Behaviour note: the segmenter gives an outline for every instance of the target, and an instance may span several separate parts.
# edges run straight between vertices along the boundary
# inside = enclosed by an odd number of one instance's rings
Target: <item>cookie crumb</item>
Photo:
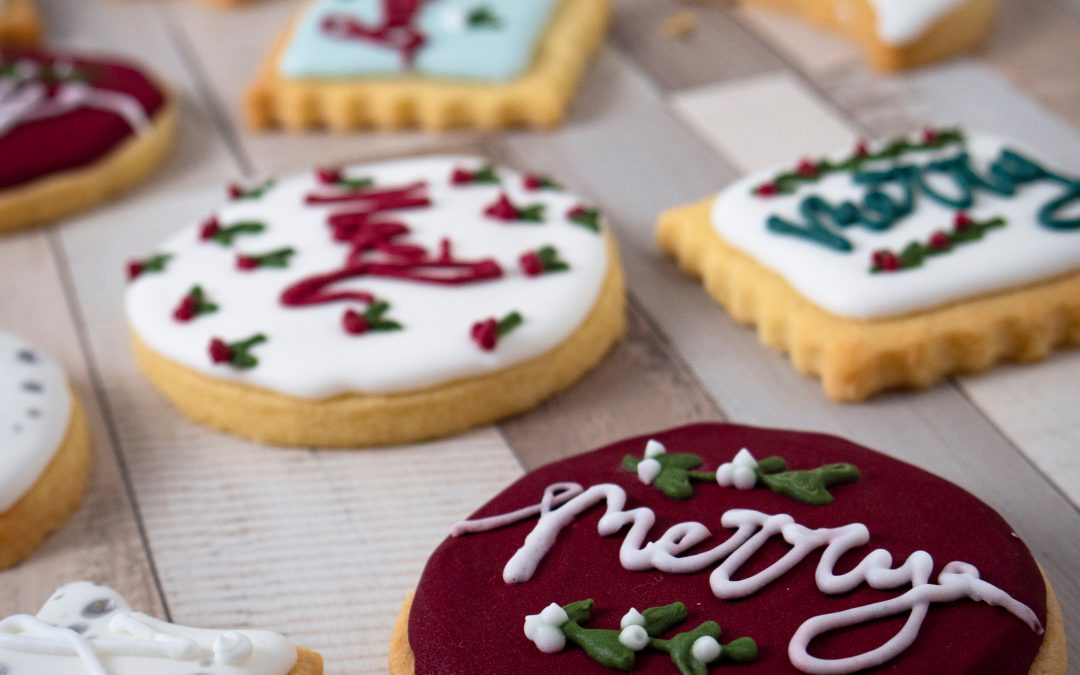
[[[663,28],[664,35],[669,38],[676,39],[680,39],[684,38],[695,31],[698,22],[696,14],[691,11],[682,11],[669,17],[664,21]]]

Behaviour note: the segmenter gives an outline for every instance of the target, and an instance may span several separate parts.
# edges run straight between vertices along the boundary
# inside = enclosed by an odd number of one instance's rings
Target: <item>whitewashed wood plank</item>
[[[65,294],[61,274],[47,231],[34,231],[0,238],[0,286],[13,292],[0,293],[0,328],[17,334],[49,353],[64,368],[76,393],[86,409],[94,442],[94,463],[88,489],[81,508],[64,527],[52,535],[38,551],[18,567],[0,572],[0,614],[34,612],[59,586],[76,579],[91,578],[123,590],[134,601],[154,612],[163,609],[109,434],[79,340],[79,328]]]
[[[673,106],[686,122],[730,162],[744,172],[748,172],[790,162],[795,158],[819,155],[853,144],[858,135],[848,124],[831,110],[795,76],[782,72],[712,84],[691,90],[677,92],[673,97]]]
[[[606,51],[584,87],[580,103],[583,122],[541,137],[522,135],[500,143],[524,167],[554,172],[593,194],[619,225],[619,237],[632,289],[722,409],[735,421],[835,432],[925,467],[962,485],[995,506],[1013,524],[1043,562],[1065,604],[1068,616],[1080,616],[1080,582],[1072,572],[1080,562],[1080,515],[954,387],[946,385],[924,393],[887,395],[860,406],[842,406],[826,400],[815,380],[798,375],[783,358],[760,347],[752,331],[734,324],[703,292],[699,283],[683,276],[660,253],[653,242],[654,220],[662,209],[709,195],[734,177],[734,172],[692,135],[664,105],[663,95],[614,51]],[[1070,636],[1080,640],[1080,630],[1072,626]]]
[[[854,43],[812,25],[799,17],[754,6],[739,5],[734,10],[745,26],[766,37],[768,42],[788,60],[806,68],[811,68],[817,71],[828,71],[840,68],[846,68],[862,59],[860,50]]]

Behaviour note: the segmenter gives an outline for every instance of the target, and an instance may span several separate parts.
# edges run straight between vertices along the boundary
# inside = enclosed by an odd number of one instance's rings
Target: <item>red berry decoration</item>
[[[472,325],[470,333],[472,339],[483,351],[491,351],[495,349],[500,338],[504,337],[523,323],[523,317],[519,312],[513,311],[501,319],[489,318],[476,322]]]
[[[213,363],[217,364],[231,362],[233,355],[232,349],[222,340],[218,338],[213,338],[209,346],[209,354]]]
[[[875,268],[885,271],[895,271],[900,269],[900,260],[896,254],[887,250],[880,250],[873,253],[872,260]]]
[[[516,206],[505,193],[501,193],[498,199],[484,211],[485,215],[491,218],[508,222],[522,221],[531,222],[542,222],[545,208],[543,204],[536,204],[523,207]]]
[[[451,179],[451,183],[454,185],[463,185],[470,184],[473,180],[473,175],[471,172],[461,169],[455,169],[452,174]]]
[[[951,245],[951,240],[947,233],[940,231],[933,232],[929,240],[929,245],[932,249],[939,250],[948,249]]]
[[[206,295],[200,286],[196,285],[183,297],[173,313],[174,318],[180,322],[188,322],[201,315],[211,313],[218,311],[219,307],[208,300]]]
[[[459,168],[455,168],[451,176],[451,184],[459,186],[463,185],[478,184],[497,184],[501,181],[493,165],[486,165],[475,172]]]
[[[132,281],[148,273],[159,273],[164,271],[172,257],[172,254],[157,254],[145,260],[132,260],[127,263],[126,271],[128,280]]]
[[[258,364],[258,359],[250,352],[254,347],[263,343],[267,342],[267,337],[261,333],[240,341],[228,343],[219,338],[213,338],[208,347],[208,353],[213,364],[227,364],[243,371],[254,367]]]
[[[973,219],[964,212],[956,214],[954,221],[954,229],[958,232],[965,232],[971,229],[974,223]]]
[[[544,270],[543,263],[538,253],[534,252],[529,252],[521,256],[519,262],[524,273],[528,276],[538,276],[543,274]]]
[[[778,186],[774,183],[765,183],[755,188],[754,193],[761,197],[771,197],[776,195],[779,191]]]
[[[345,332],[351,335],[361,335],[370,331],[371,327],[366,317],[360,313],[350,309],[345,312],[342,319],[342,324]]]
[[[227,191],[228,197],[233,200],[241,199],[244,195],[244,191],[242,187],[235,183],[228,184]]]
[[[922,145],[931,146],[937,145],[940,141],[940,134],[934,128],[926,127],[922,133]]]
[[[869,156],[869,150],[867,142],[861,139],[857,144],[855,148],[854,154],[856,158],[863,159]]]
[[[810,178],[818,177],[819,169],[818,164],[808,159],[803,159],[798,165],[796,171],[799,176]]]
[[[335,168],[317,168],[315,171],[316,178],[318,182],[324,185],[334,185],[342,181],[342,175],[341,171]]]
[[[245,270],[253,270],[259,268],[259,263],[257,258],[238,254],[236,257],[236,265],[238,269]]]
[[[221,226],[219,221],[216,217],[212,216],[206,220],[205,220],[200,230],[200,239],[204,241],[210,240],[216,237],[221,232]]]

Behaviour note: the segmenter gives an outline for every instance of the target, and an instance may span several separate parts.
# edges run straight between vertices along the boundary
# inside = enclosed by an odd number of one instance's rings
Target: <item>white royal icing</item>
[[[40,79],[42,67],[29,59],[18,62],[11,76],[0,76],[0,138],[19,125],[39,120],[62,116],[81,108],[92,108],[111,112],[122,118],[135,133],[142,133],[150,127],[151,122],[142,105],[134,96],[120,92],[98,89],[83,81],[74,79],[51,86]],[[58,62],[52,66],[56,72],[73,71],[72,65]]]
[[[620,643],[635,652],[640,651],[649,645],[649,637],[648,633],[644,627],[640,625],[630,625],[622,628],[618,639]]]
[[[966,211],[976,220],[1004,217],[1008,225],[987,232],[981,240],[958,246],[945,254],[927,259],[920,268],[890,273],[869,274],[872,252],[885,247],[897,252],[913,240],[926,241],[934,231],[951,229],[957,211],[917,194],[914,212],[883,233],[859,227],[830,228],[851,240],[854,250],[843,253],[801,238],[773,233],[765,225],[772,214],[802,222],[798,209],[805,197],[818,194],[834,204],[848,199],[858,204],[867,192],[866,187],[854,183],[849,173],[832,174],[817,182],[801,185],[795,193],[763,198],[753,194],[754,188],[795,167],[791,166],[776,167],[749,175],[725,189],[713,202],[711,213],[713,227],[722,238],[781,276],[812,303],[838,316],[869,319],[914,312],[1066,274],[1080,268],[1080,230],[1053,230],[1040,225],[1035,218],[1041,207],[1064,193],[1062,185],[1044,181],[1021,185],[1011,199],[976,190],[974,207]],[[968,134],[967,150],[981,175],[1006,147],[1022,151],[1025,156],[1038,160],[1038,155],[1001,139],[981,134]],[[902,164],[924,166],[932,160],[952,157],[963,151],[963,146],[950,145],[938,151],[909,153],[896,162],[878,162],[873,168]],[[950,194],[955,192],[950,180],[934,186]],[[1080,214],[1075,206],[1061,215],[1076,217]],[[849,156],[850,149],[837,153],[835,160]],[[887,193],[900,195],[889,187]]]
[[[397,392],[427,387],[498,371],[546,353],[568,338],[581,325],[597,301],[609,264],[604,237],[567,219],[566,213],[582,201],[567,192],[524,190],[522,174],[499,167],[502,185],[450,185],[454,168],[477,170],[487,162],[474,157],[431,157],[344,168],[347,177],[373,176],[377,186],[392,187],[425,180],[432,207],[384,212],[382,220],[403,222],[412,232],[398,241],[437,251],[442,238],[450,238],[455,258],[473,260],[493,257],[503,269],[502,278],[456,287],[366,276],[342,282],[333,288],[366,291],[392,304],[387,316],[402,324],[405,330],[351,335],[341,329],[342,312],[348,308],[365,309],[359,302],[341,302],[290,308],[280,302],[281,291],[303,278],[332,271],[344,265],[350,246],[332,240],[326,217],[347,207],[304,204],[306,194],[326,192],[311,172],[280,181],[260,199],[233,201],[215,214],[223,225],[253,219],[267,224],[265,233],[238,237],[232,247],[199,240],[200,224],[193,224],[162,244],[159,250],[175,255],[163,273],[145,274],[130,284],[126,302],[128,317],[137,336],[157,353],[207,375],[233,380],[302,398],[320,398],[348,392]],[[237,340],[263,332],[269,340],[253,350],[259,365],[246,371],[211,363],[206,351],[211,338]],[[470,336],[471,324],[491,317],[498,318],[518,310],[525,321],[489,351],[481,350]],[[546,204],[545,223],[504,222],[485,217],[484,212],[498,197],[503,189],[516,205]],[[519,256],[547,245],[553,245],[571,270],[528,277],[519,268]],[[237,253],[262,253],[285,246],[297,249],[287,269],[237,270],[233,261]],[[221,310],[181,324],[173,319],[173,307],[197,283]]]
[[[0,331],[0,458],[0,513],[9,509],[30,489],[42,474],[61,444],[70,423],[72,403],[65,375],[53,361],[20,339]]]
[[[527,638],[534,642],[539,650],[545,653],[557,653],[565,647],[566,639],[561,627],[570,620],[563,608],[557,604],[552,603],[537,615],[530,615],[526,617],[524,624],[524,632]]]
[[[849,673],[881,665],[897,657],[915,641],[932,604],[969,599],[1004,608],[1041,635],[1044,629],[1031,609],[992,584],[980,579],[978,569],[969,563],[954,561],[945,565],[934,583],[930,581],[935,560],[925,551],[914,551],[901,566],[893,568],[893,555],[884,549],[874,549],[849,571],[836,574],[839,559],[868,543],[871,535],[866,525],[854,523],[838,527],[810,529],[785,514],[772,515],[748,509],[732,509],[721,514],[720,525],[735,532],[713,548],[682,556],[713,537],[708,527],[695,521],[673,524],[656,541],[647,539],[657,519],[654,511],[646,507],[626,508],[627,494],[618,484],[599,484],[588,488],[569,482],[547,486],[540,503],[508,514],[458,523],[452,530],[452,536],[489,531],[538,516],[538,521],[503,569],[505,583],[527,583],[558,539],[559,534],[582,514],[603,502],[605,509],[596,529],[603,538],[626,532],[618,555],[623,569],[634,571],[658,570],[670,574],[691,574],[716,566],[708,579],[714,596],[726,600],[748,597],[780,579],[813,552],[822,550],[814,577],[819,591],[832,595],[848,593],[864,584],[879,591],[911,587],[896,597],[859,607],[814,617],[801,624],[789,643],[789,658],[795,667],[810,674]],[[877,648],[846,658],[822,659],[809,655],[810,642],[825,633],[852,628],[906,612],[908,619],[894,636]],[[755,574],[736,579],[741,568],[772,539],[781,538],[790,548],[782,557]]]
[[[757,480],[756,470],[758,465],[757,461],[747,449],[743,448],[736,455],[731,462],[721,464],[716,471],[716,481],[722,487],[734,487],[741,490],[748,490],[755,487]]]
[[[882,41],[892,44],[906,44],[914,41],[932,27],[934,23],[962,4],[966,0],[869,0],[876,13],[878,34]]]
[[[198,672],[212,672],[216,675],[286,675],[297,662],[296,647],[281,635],[265,631],[225,631],[191,628],[168,623],[131,610],[124,598],[114,590],[91,582],[70,583],[57,590],[36,616],[16,615],[0,621],[0,662],[10,675],[175,675],[191,675]]]

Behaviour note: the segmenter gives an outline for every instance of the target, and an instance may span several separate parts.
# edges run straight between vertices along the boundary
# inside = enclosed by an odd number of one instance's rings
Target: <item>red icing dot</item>
[[[204,222],[200,231],[200,238],[205,241],[213,238],[221,229],[220,222],[217,218],[212,216],[205,221]]]
[[[227,188],[227,194],[230,199],[235,200],[241,198],[244,194],[244,190],[238,184],[232,183]]]
[[[348,334],[355,335],[361,335],[367,333],[371,328],[370,323],[364,315],[351,309],[345,311],[342,318],[342,324],[344,329]]]
[[[454,185],[462,185],[471,183],[474,179],[473,173],[462,169],[455,169],[452,174],[451,179],[451,183]]]
[[[759,196],[766,197],[775,196],[778,192],[778,186],[774,183],[765,183],[755,188],[755,194]]]
[[[929,245],[935,249],[945,249],[949,247],[951,243],[949,236],[944,231],[936,231],[930,236]]]
[[[491,351],[496,347],[498,339],[498,326],[495,318],[491,318],[474,323],[471,330],[471,338],[485,351]]]
[[[876,251],[873,255],[873,262],[876,267],[886,271],[894,271],[900,269],[900,262],[898,257],[893,252],[886,250]]]
[[[858,158],[864,158],[869,155],[869,151],[868,146],[866,142],[861,139],[857,144],[855,150],[855,156]]]
[[[233,355],[232,349],[221,339],[215,338],[211,340],[209,347],[209,354],[212,361],[215,364],[231,362]]]
[[[526,174],[523,179],[523,184],[525,189],[534,191],[543,189],[545,185],[543,177],[533,174]]]
[[[182,322],[186,322],[190,321],[196,316],[197,304],[195,298],[190,295],[186,295],[181,301],[174,311],[173,315],[176,320]]]
[[[805,159],[798,164],[796,171],[800,176],[807,177],[814,177],[818,175],[819,169],[817,164],[811,160]]]
[[[538,276],[544,273],[544,268],[543,263],[539,255],[535,252],[528,252],[520,257],[519,261],[522,271],[528,276]]]
[[[317,168],[315,172],[317,180],[324,185],[334,185],[341,181],[342,177],[340,170],[332,168]]]
[[[241,255],[237,255],[236,260],[236,265],[238,269],[245,270],[253,270],[259,268],[259,261],[253,257]]]
[[[142,263],[138,261],[130,261],[127,266],[127,276],[129,280],[134,280],[142,274],[144,267]]]
[[[973,224],[973,221],[966,213],[962,212],[957,214],[954,220],[954,226],[957,232],[962,232],[969,230]]]
[[[518,210],[509,199],[507,195],[503,193],[496,202],[487,208],[484,213],[490,217],[506,221],[512,221],[517,219],[518,215]]]
[[[935,145],[939,140],[939,134],[934,128],[927,128],[923,130],[922,137],[922,143],[925,145]]]

